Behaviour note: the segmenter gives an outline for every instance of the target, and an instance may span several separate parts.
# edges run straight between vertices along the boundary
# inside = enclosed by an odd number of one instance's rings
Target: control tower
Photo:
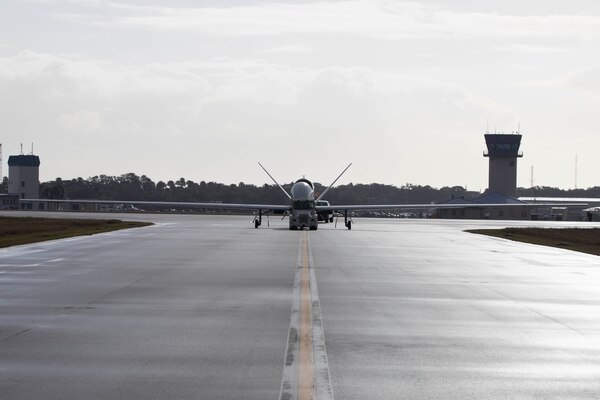
[[[9,180],[8,193],[16,195],[22,199],[24,198],[35,199],[39,198],[39,172],[40,160],[38,156],[32,155],[20,155],[10,156],[8,161],[9,169]]]
[[[517,158],[524,156],[519,150],[522,135],[518,134],[485,134],[485,139],[487,147],[487,152],[484,152],[484,157],[489,157],[489,179],[488,192],[495,193],[499,193],[512,197],[516,197],[517,177]]]

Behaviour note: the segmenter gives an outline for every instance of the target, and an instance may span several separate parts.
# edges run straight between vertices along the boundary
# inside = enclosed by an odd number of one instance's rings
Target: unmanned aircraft
[[[312,182],[305,178],[298,179],[293,185],[289,193],[279,184],[259,161],[260,166],[271,179],[285,194],[289,200],[289,204],[245,204],[223,203],[177,202],[135,201],[75,200],[31,199],[24,199],[20,202],[33,203],[81,203],[104,204],[122,204],[176,207],[191,207],[228,210],[237,209],[254,210],[256,214],[253,223],[256,229],[262,225],[262,217],[274,213],[288,215],[289,219],[289,229],[294,230],[307,228],[311,230],[317,230],[319,217],[327,222],[332,222],[334,213],[343,213],[345,227],[350,230],[353,222],[349,211],[366,210],[413,209],[429,210],[439,208],[487,208],[516,206],[520,207],[545,206],[554,204],[464,204],[459,203],[453,204],[396,204],[374,205],[330,205],[323,198],[344,173],[348,170],[352,163],[348,165],[324,192],[317,196]]]

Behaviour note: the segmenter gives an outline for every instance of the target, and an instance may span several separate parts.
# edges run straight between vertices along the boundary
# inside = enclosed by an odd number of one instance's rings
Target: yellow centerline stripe
[[[305,231],[299,237],[293,288],[291,316],[281,384],[279,396],[279,400],[333,400],[333,395],[327,358],[320,304],[309,236]]]
[[[310,285],[308,247],[308,241],[306,232],[303,232],[302,246],[301,277],[301,314],[300,335],[299,358],[298,400],[313,400],[315,391],[315,381],[313,351],[312,312],[312,306]]]

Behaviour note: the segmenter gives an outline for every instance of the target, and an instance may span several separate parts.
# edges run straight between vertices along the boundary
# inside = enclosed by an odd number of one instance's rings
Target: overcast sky
[[[354,164],[339,183],[427,184],[437,187],[458,185],[481,191],[487,187],[487,159],[483,157],[485,130],[511,133],[521,127],[523,158],[519,160],[518,186],[530,187],[532,165],[534,185],[575,187],[575,156],[578,160],[577,187],[600,186],[600,2],[593,0],[502,0],[353,1],[97,0],[0,0],[0,142],[3,146],[3,175],[7,175],[8,155],[32,150],[41,158],[40,180],[135,173],[157,180],[179,179],[262,184],[270,181],[257,164],[260,160],[280,182],[290,182],[303,176],[328,185],[350,161]]]

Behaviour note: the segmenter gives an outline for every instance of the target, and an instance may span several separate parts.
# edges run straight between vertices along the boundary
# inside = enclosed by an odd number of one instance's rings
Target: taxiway
[[[316,232],[289,232],[286,222],[272,217],[269,227],[253,228],[250,217],[130,214],[117,217],[153,221],[154,226],[0,250],[0,393],[6,399],[191,399],[300,399],[307,395],[295,390],[297,376],[308,372],[302,364],[302,315],[307,315],[311,350],[308,358],[318,399],[432,399],[505,398],[588,399],[600,397],[600,258],[559,249],[517,243],[463,232],[467,228],[505,226],[502,221],[358,220],[351,231],[325,223]]]

